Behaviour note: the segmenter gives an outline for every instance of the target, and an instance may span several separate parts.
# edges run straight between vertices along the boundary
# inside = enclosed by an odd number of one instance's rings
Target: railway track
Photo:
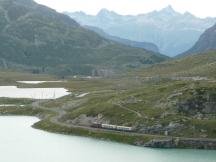
[[[59,120],[62,118],[65,114],[66,116],[66,112],[65,109],[67,108],[64,104],[62,107],[58,108],[47,108],[40,105],[42,103],[47,101],[36,101],[32,103],[32,105],[35,109],[36,108],[48,111],[51,111],[58,115],[56,115],[51,117],[50,120],[53,124],[56,124],[60,126],[69,128],[71,129],[76,128],[83,129],[95,132],[110,132],[115,134],[119,134],[129,136],[144,136],[156,138],[167,139],[178,139],[192,141],[209,141],[216,142],[216,139],[208,138],[192,138],[182,137],[172,136],[158,135],[146,134],[134,132],[125,132],[116,130],[112,130],[99,128],[95,128],[87,126],[83,126],[79,125],[64,123]],[[74,108],[74,109],[79,107],[81,103],[80,104],[76,104],[70,105],[70,108]]]

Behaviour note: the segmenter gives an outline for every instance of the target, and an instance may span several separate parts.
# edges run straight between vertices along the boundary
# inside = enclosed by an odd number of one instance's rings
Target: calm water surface
[[[19,88],[15,86],[0,86],[0,97],[15,98],[22,98],[39,99],[54,99],[62,97],[67,95],[70,94],[66,89],[62,88]]]
[[[153,149],[137,147],[121,144],[79,137],[62,135],[49,133],[31,128],[31,125],[39,120],[32,117],[0,117],[0,162],[216,162],[216,151],[192,150],[164,149]]]

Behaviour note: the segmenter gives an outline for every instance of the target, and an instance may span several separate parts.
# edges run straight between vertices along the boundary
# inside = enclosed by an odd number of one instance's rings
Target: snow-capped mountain
[[[77,21],[82,25],[95,27],[103,29],[107,33],[111,35],[135,41],[144,42],[142,41],[155,43],[159,48],[160,52],[170,56],[174,56],[187,50],[193,46],[203,32],[208,28],[212,26],[216,22],[216,18],[206,18],[202,19],[195,16],[188,12],[186,12],[183,14],[177,12],[170,6],[158,11],[154,11],[146,14],[132,15],[121,15],[114,12],[106,9],[102,9],[97,15],[88,15],[83,12],[75,12],[71,13],[67,12],[64,13],[70,16]]]

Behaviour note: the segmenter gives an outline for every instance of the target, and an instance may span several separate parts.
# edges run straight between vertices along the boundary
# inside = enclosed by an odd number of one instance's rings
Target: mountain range
[[[119,43],[127,45],[134,47],[142,48],[146,50],[152,51],[158,53],[159,53],[159,49],[158,48],[155,44],[147,42],[142,42],[132,41],[127,39],[119,38],[121,37],[112,36],[104,32],[103,30],[96,27],[88,26],[84,26],[85,28],[95,32],[105,38]]]
[[[0,66],[4,68],[13,68],[30,70],[35,73],[52,73],[64,76],[65,75],[107,75],[116,71],[129,68],[140,67],[166,60],[168,58],[160,54],[152,52],[139,48],[128,46],[106,39],[95,33],[82,27],[75,21],[69,17],[45,6],[37,4],[32,0],[0,0]]]
[[[155,11],[145,14],[135,15],[121,15],[114,12],[106,9],[102,9],[97,15],[89,15],[83,12],[63,12],[68,15],[84,26],[91,26],[99,28],[103,30],[110,35],[115,36],[126,39],[141,42],[149,42],[153,43],[158,46],[160,52],[169,56],[175,56],[186,51],[192,47],[198,39],[203,32],[208,28],[214,25],[216,21],[216,18],[199,18],[187,12],[183,14],[177,12],[170,6],[169,6],[159,11]]]

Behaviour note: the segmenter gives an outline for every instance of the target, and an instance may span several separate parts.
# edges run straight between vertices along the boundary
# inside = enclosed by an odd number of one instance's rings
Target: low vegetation
[[[195,70],[200,68],[198,67],[214,66],[214,51],[206,54],[181,59],[164,63],[126,75],[122,75],[122,77],[110,78],[88,78],[78,77],[73,79],[69,79],[65,82],[36,84],[36,85],[17,83],[14,81],[19,79],[19,72],[9,72],[1,76],[1,85],[5,84],[5,80],[8,80],[10,84],[15,84],[21,87],[63,87],[72,92],[70,95],[54,100],[36,100],[14,99],[0,98],[0,104],[21,104],[25,107],[14,106],[16,107],[0,107],[0,113],[3,115],[15,114],[20,115],[32,115],[40,117],[41,121],[35,124],[34,127],[54,132],[87,136],[133,144],[138,143],[140,144],[153,139],[161,139],[173,137],[208,138],[216,138],[216,131],[214,127],[216,120],[216,85],[215,76],[211,75],[213,71],[209,73],[206,67],[199,73]],[[91,124],[96,121],[102,123],[106,123],[134,127],[134,134],[91,129]],[[21,80],[31,80],[35,79],[37,75],[28,74],[22,74],[27,76]],[[39,80],[43,79],[48,80],[49,78],[52,80],[57,78],[49,76],[38,76]],[[76,97],[84,93],[89,93],[82,97]],[[208,64],[204,63],[209,59]]]

